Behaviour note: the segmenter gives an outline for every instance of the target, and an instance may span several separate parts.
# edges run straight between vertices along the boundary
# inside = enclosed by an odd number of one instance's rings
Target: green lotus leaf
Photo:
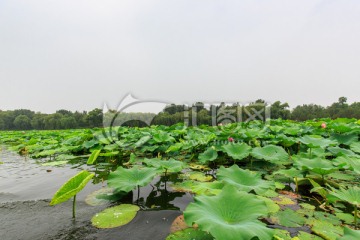
[[[165,239],[168,240],[208,240],[212,240],[214,239],[210,234],[197,229],[191,228],[186,228],[188,229],[181,230],[171,234]]]
[[[343,231],[342,227],[338,226],[334,226],[334,225],[328,222],[324,221],[314,220],[311,225],[313,225],[312,226],[311,230],[319,236],[327,240],[335,240],[341,236],[342,234],[343,236]]]
[[[313,235],[309,233],[301,231],[299,231],[299,235],[298,233],[297,238],[293,238],[292,240],[322,240],[324,239],[315,235]]]
[[[350,148],[353,152],[360,153],[360,142],[355,142],[351,144],[350,147]]]
[[[165,143],[173,142],[175,140],[174,137],[170,136],[170,134],[167,134],[169,133],[162,131],[160,131],[158,132],[154,134],[153,133],[153,137],[154,141],[158,143],[162,143],[167,142]]]
[[[315,211],[314,213],[314,217],[316,220],[325,221],[330,223],[336,226],[342,225],[340,219],[333,215],[332,214],[320,211]],[[310,221],[311,223],[311,220]]]
[[[93,226],[97,227],[98,228],[112,228],[122,226],[132,221],[135,217],[137,213],[140,209],[138,206],[129,204],[121,204],[121,205],[109,208],[108,208],[92,217],[91,221]]]
[[[210,161],[214,161],[218,156],[218,154],[216,150],[215,150],[211,147],[209,147],[206,151],[200,154],[199,155],[199,162],[203,164],[208,162]]]
[[[200,172],[194,172],[190,174],[189,179],[202,182],[207,182],[212,180],[214,178],[210,175],[205,175],[204,173]]]
[[[63,165],[69,162],[65,160],[66,161],[59,161],[47,162],[40,165],[44,166],[56,166]]]
[[[101,149],[97,150],[94,150],[88,159],[87,164],[91,165],[92,164],[96,161],[101,151]]]
[[[123,197],[128,193],[124,192],[117,192],[112,188],[106,188],[106,187],[95,191],[88,195],[85,200],[86,203],[92,206],[98,206],[108,204],[114,201],[117,201]]]
[[[347,189],[344,188],[336,189],[330,187],[332,191],[329,193],[342,201],[343,201],[347,202],[353,205],[360,205],[360,188],[356,186],[352,186],[354,187],[350,187]]]
[[[360,158],[351,156],[339,156],[341,157],[337,157],[334,161],[334,164],[343,168],[350,169],[357,173],[358,174],[360,174]],[[348,178],[343,180],[352,180]],[[347,175],[346,176],[354,178],[351,176]]]
[[[341,134],[333,133],[330,139],[332,140],[336,140],[339,144],[350,145],[353,143],[358,141],[358,135],[354,133],[350,134]]]
[[[268,145],[264,147],[257,147],[252,150],[251,154],[254,158],[261,159],[275,163],[284,163],[288,162],[289,158],[289,156],[283,148],[278,146],[272,145]]]
[[[257,196],[257,198],[264,201],[268,209],[268,212],[271,213],[275,213],[279,211],[280,210],[280,206],[277,204],[272,200],[266,197],[261,196]]]
[[[202,231],[208,232],[218,240],[247,240],[256,237],[261,240],[271,240],[273,235],[273,230],[266,228],[265,224],[258,220],[259,217],[267,215],[267,207],[264,201],[257,199],[254,195],[239,191],[232,186],[225,186],[219,195],[215,196],[201,196],[195,197],[195,203],[190,203],[184,212],[184,216],[186,223],[191,227],[195,222]]]
[[[341,237],[337,239],[339,240],[359,240],[360,238],[360,230],[354,230],[347,227],[345,227],[344,230],[344,235]]]
[[[351,131],[355,128],[354,127],[347,125],[349,124],[341,123],[334,123],[329,126],[330,127],[336,131],[337,132],[342,133],[346,133]]]
[[[192,192],[198,195],[218,195],[221,191],[221,190],[224,186],[225,185],[221,182],[217,181],[212,181],[214,182],[194,182],[194,183],[191,187],[191,192]]]
[[[291,168],[289,169],[282,169],[277,171],[272,174],[275,175],[282,175],[288,178],[301,177],[303,176],[301,171],[295,168]]]
[[[184,181],[182,182],[178,182],[174,184],[171,185],[171,189],[172,187],[173,191],[178,192],[186,192],[193,193],[193,189],[192,191],[193,186],[197,183],[193,181]]]
[[[228,168],[221,166],[218,171],[217,174],[218,179],[223,181],[236,187],[242,191],[249,192],[253,190],[258,194],[264,193],[269,189],[274,189],[275,187],[273,182],[262,180],[260,173],[253,172],[249,170],[240,169],[237,165],[233,165],[232,167]]]
[[[334,155],[337,156],[355,156],[356,154],[350,150],[338,147],[329,147],[328,150],[330,152]]]
[[[186,165],[182,162],[174,159],[164,160],[163,160],[156,158],[149,159],[145,158],[143,162],[147,164],[145,165],[151,166],[160,170],[163,172],[178,172],[182,171],[185,166]]]
[[[335,213],[336,217],[338,218],[347,224],[352,224],[354,220],[354,216],[350,215],[352,214],[344,213]]]
[[[225,145],[222,148],[224,152],[235,160],[241,160],[245,158],[250,154],[251,149],[250,145],[249,147],[246,143],[242,143],[232,144],[233,143]]]
[[[134,145],[134,146],[138,148],[139,147],[140,147],[146,143],[151,139],[151,136],[147,136],[149,135],[145,136],[144,136],[137,141]]]
[[[295,161],[295,166],[296,166],[301,169],[305,170],[309,170],[315,173],[317,173],[321,175],[324,175],[329,174],[338,170],[338,168],[334,166],[333,165],[329,160],[319,158],[309,159],[303,158]]]
[[[154,168],[142,168],[137,166],[130,169],[126,169],[120,166],[115,171],[110,173],[108,177],[108,186],[114,188],[118,191],[122,191],[127,192],[131,191],[137,187],[138,186],[145,186],[151,182],[155,177],[158,171]]]
[[[97,144],[99,143],[95,140],[89,140],[91,141],[86,141],[81,145],[84,147],[88,149],[91,148]]]
[[[83,170],[71,178],[63,185],[60,188],[55,194],[52,199],[50,203],[50,205],[55,205],[64,202],[68,200],[72,197],[74,196],[85,187],[88,182],[93,178],[94,174],[89,172],[85,170]]]
[[[284,211],[280,211],[276,213],[271,216],[271,221],[277,224],[287,227],[300,227],[305,224],[306,219],[305,218],[305,217],[294,211],[288,208],[287,207]]]
[[[332,140],[326,139],[320,136],[316,135],[307,135],[300,138],[299,137],[299,141],[307,146],[307,147],[312,148],[317,148],[319,147],[324,148],[330,146],[336,145],[337,143],[337,142]]]

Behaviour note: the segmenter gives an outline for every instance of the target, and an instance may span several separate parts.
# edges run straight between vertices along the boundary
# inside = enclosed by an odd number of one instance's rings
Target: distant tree
[[[4,120],[0,118],[0,130],[6,130],[6,126]]]
[[[88,113],[87,118],[88,125],[91,127],[102,127],[103,123],[103,113],[101,109],[97,108]]]
[[[21,130],[26,130],[31,129],[31,120],[28,116],[24,115],[18,115],[15,119],[13,123],[14,127],[16,128],[14,129]]]
[[[325,112],[325,108],[319,105],[313,104],[305,104],[301,106],[297,106],[296,109],[295,107],[291,113],[291,119],[301,121],[303,121],[316,118],[323,118],[328,116],[326,110]]]
[[[26,109],[17,109],[13,111],[14,116],[16,117],[20,115],[24,115],[31,119],[32,119],[32,118],[35,113],[36,112]]]
[[[47,129],[61,129],[62,127],[61,122],[61,118],[62,120],[63,115],[59,113],[53,113],[55,114],[50,114],[45,117],[44,122],[44,128]]]
[[[281,103],[280,101],[276,101],[271,105],[270,112],[271,118],[276,119],[280,118],[283,119],[288,119],[290,118],[290,114],[289,105],[288,103]]]
[[[70,116],[63,116],[60,121],[61,125],[61,128],[64,129],[72,129],[77,127],[77,123],[74,117]]]
[[[33,129],[35,129],[40,130],[45,129],[45,125],[44,120],[45,122],[45,116],[47,115],[39,113],[35,113],[35,115],[33,117],[31,121],[31,125]]]
[[[56,113],[59,113],[63,115],[73,115],[73,113],[71,111],[63,109],[59,110],[57,110]]]

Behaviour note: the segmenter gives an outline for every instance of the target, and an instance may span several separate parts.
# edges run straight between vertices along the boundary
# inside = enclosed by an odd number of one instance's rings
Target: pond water
[[[77,196],[78,201],[84,201],[87,195],[106,186],[106,182],[98,179],[105,178],[109,169],[95,169],[85,164],[77,163],[73,165],[69,164],[62,166],[41,166],[42,161],[24,157],[8,150],[4,147],[1,147],[0,156],[0,161],[4,163],[0,165],[0,202],[5,202],[46,199],[51,199],[53,195],[63,183],[78,172],[85,169],[97,173],[93,182],[88,184]],[[123,201],[136,203],[140,205],[143,210],[184,210],[188,204],[193,198],[191,194],[187,193],[173,192],[170,186],[172,182],[177,181],[177,175],[169,175],[155,178],[148,186],[140,188],[139,200],[137,190]]]
[[[157,177],[147,187],[141,187],[139,193],[137,189],[130,193],[119,201],[100,206],[89,206],[84,201],[89,194],[95,191],[106,187],[106,180],[110,167],[113,171],[116,166],[104,166],[96,169],[86,165],[86,159],[78,160],[72,164],[68,164],[61,166],[41,166],[45,159],[36,159],[26,158],[8,150],[2,145],[0,153],[0,198],[0,235],[2,240],[25,239],[102,239],[106,240],[119,239],[135,240],[140,239],[148,240],[165,239],[170,232],[170,226],[174,219],[179,216],[189,203],[193,200],[193,196],[188,193],[173,192],[170,185],[178,179],[177,175],[172,175]],[[110,206],[120,203],[131,203],[138,204],[142,210],[137,215],[132,222],[119,228],[107,229],[97,229],[91,225],[90,220],[92,216]],[[71,217],[71,200],[55,206],[49,206],[49,201],[57,190],[72,176],[84,169],[94,172],[96,175],[91,183],[89,182],[83,190],[77,194],[77,214],[75,222]]]

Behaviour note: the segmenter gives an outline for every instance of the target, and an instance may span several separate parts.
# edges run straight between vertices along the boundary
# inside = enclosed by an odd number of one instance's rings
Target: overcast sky
[[[305,103],[330,104],[342,96],[348,97],[348,102],[360,101],[360,0],[354,0],[161,0],[4,0],[0,0],[0,110],[24,108],[50,113],[58,109],[79,110],[90,110],[106,103],[112,108],[116,108],[124,96],[129,93],[142,100],[151,100],[164,102],[189,103],[196,101],[211,102],[239,102],[244,103],[261,98],[271,102],[278,100],[288,102],[292,107]]]

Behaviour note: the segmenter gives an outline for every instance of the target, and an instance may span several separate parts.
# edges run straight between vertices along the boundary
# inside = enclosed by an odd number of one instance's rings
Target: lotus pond
[[[112,228],[112,238],[129,230],[128,226],[136,225],[140,216],[157,212],[172,214],[171,220],[161,234],[155,235],[151,239],[216,239],[221,240],[244,239],[335,239],[360,239],[359,221],[360,191],[359,181],[360,177],[360,121],[353,119],[320,119],[300,123],[291,121],[273,120],[266,122],[254,121],[214,127],[209,126],[187,127],[181,125],[140,128],[116,127],[104,129],[89,129],[56,131],[0,132],[0,140],[3,150],[0,161],[1,176],[0,202],[34,199],[52,199],[48,204],[55,210],[65,204],[69,220],[75,222],[85,214],[76,210],[78,205],[87,204],[94,212],[86,221],[100,233]],[[15,158],[12,152],[16,152],[23,156]],[[146,223],[150,232],[152,221]]]

